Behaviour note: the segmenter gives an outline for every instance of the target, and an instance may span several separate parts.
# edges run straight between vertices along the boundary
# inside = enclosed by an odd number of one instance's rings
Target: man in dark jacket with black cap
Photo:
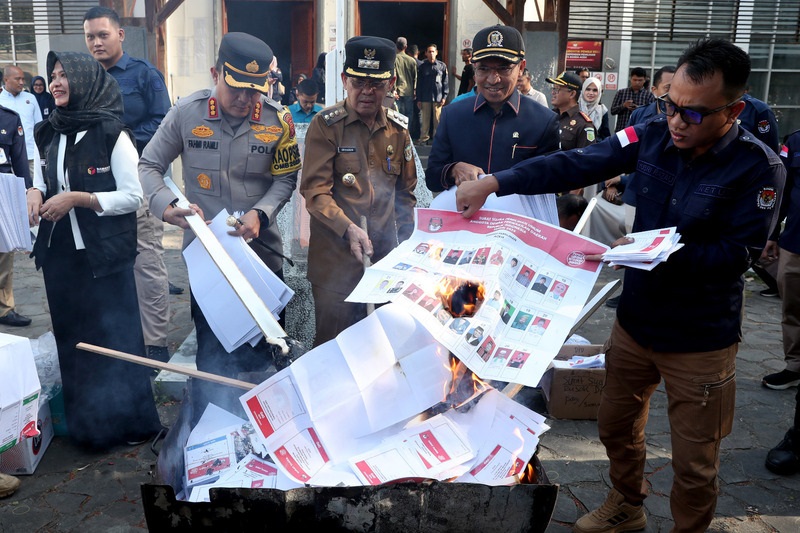
[[[312,287],[315,304],[316,329],[315,346],[334,338],[337,334],[366,316],[366,304],[344,302],[362,276],[364,255],[379,261],[411,234],[413,227],[414,190],[417,182],[415,157],[407,126],[407,118],[391,109],[383,107],[381,103],[395,81],[395,44],[384,38],[361,36],[349,39],[344,47],[346,55],[342,77],[347,94],[346,99],[318,113],[312,121],[305,140],[304,168],[300,185],[311,219],[307,275]],[[366,220],[366,232],[361,226],[362,217]]]
[[[523,98],[516,87],[519,75],[525,68],[525,52],[523,39],[519,31],[510,26],[495,25],[480,30],[473,40],[473,61],[478,94],[447,106],[443,112],[426,171],[426,184],[431,191],[439,192],[465,181],[475,180],[481,174],[504,170],[528,158],[558,150],[559,142],[557,115],[529,98]]]

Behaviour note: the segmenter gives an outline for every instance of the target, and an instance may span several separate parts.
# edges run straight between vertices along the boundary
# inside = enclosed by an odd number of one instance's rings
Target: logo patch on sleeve
[[[757,204],[760,209],[768,210],[774,208],[776,201],[776,191],[774,187],[764,187],[758,192]]]

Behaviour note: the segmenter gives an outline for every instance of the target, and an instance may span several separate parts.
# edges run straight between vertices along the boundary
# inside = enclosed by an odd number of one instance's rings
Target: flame
[[[477,281],[460,278],[453,276],[444,276],[436,286],[435,293],[441,300],[444,308],[454,317],[473,316],[478,310],[484,300],[485,294],[485,289],[483,283]]]
[[[532,464],[529,462],[524,470],[519,477],[519,484],[535,484],[537,481],[537,476]]]
[[[467,366],[456,358],[451,356],[451,361],[450,361],[452,377],[447,395],[447,400],[453,408],[457,409],[464,406],[483,393],[491,387],[488,383],[482,380],[474,373],[467,368]]]

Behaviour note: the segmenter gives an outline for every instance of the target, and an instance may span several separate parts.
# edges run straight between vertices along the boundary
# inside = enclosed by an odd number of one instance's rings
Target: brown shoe
[[[18,478],[6,474],[0,473],[0,498],[4,498],[12,495],[17,489],[20,485],[20,482]]]
[[[622,493],[612,488],[604,504],[599,508],[583,516],[576,523],[573,530],[578,533],[619,533],[643,530],[648,522],[642,506],[634,506],[625,502]]]

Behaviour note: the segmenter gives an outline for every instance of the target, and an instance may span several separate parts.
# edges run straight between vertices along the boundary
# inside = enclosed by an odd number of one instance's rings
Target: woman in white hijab
[[[596,78],[591,76],[584,81],[579,101],[580,110],[589,116],[593,122],[598,135],[598,141],[610,136],[608,113],[608,109],[605,105],[601,103],[602,91],[602,83]]]

